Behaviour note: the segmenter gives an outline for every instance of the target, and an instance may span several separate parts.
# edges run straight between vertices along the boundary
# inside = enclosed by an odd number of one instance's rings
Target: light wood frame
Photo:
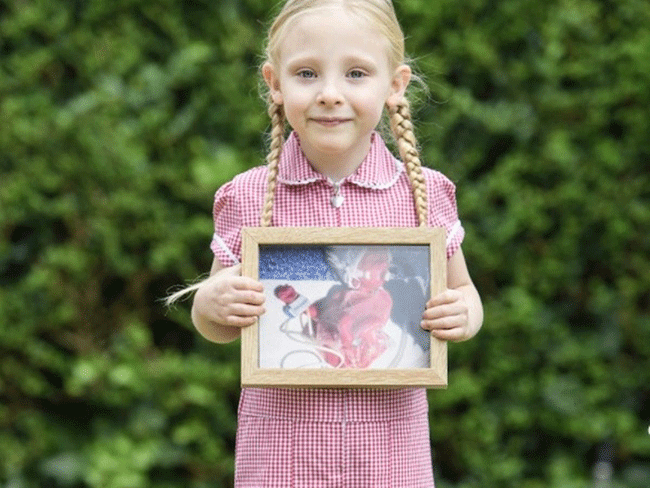
[[[429,335],[429,366],[402,369],[320,368],[310,368],[260,367],[260,348],[273,346],[259,343],[259,322],[252,326],[242,329],[241,350],[241,382],[244,387],[288,387],[379,388],[412,387],[443,388],[447,387],[447,344]],[[427,246],[429,255],[430,296],[436,295],[446,289],[446,267],[445,230],[440,228],[367,228],[279,227],[247,227],[242,230],[242,274],[259,280],[260,246],[345,246],[350,245],[373,246]]]

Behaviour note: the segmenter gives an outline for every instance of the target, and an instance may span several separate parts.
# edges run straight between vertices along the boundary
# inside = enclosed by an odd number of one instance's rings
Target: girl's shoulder
[[[426,182],[429,189],[434,189],[441,190],[447,193],[455,194],[456,186],[448,177],[441,172],[427,167],[422,167],[422,171]]]
[[[229,183],[232,188],[245,188],[265,186],[268,174],[268,167],[264,165],[254,167],[236,175]]]
[[[266,189],[268,170],[267,166],[257,166],[238,174],[231,180],[223,184],[215,193],[214,205],[215,213],[225,208],[243,208],[251,206],[255,207],[259,206],[262,200]]]
[[[444,227],[447,232],[447,258],[451,257],[460,246],[464,236],[464,230],[460,221],[456,198],[456,185],[445,175],[439,171],[428,168],[423,168],[423,173],[427,186],[427,192],[429,211],[429,226],[434,227]]]
[[[216,194],[216,198],[236,199],[256,194],[263,193],[267,183],[268,169],[266,165],[254,167],[236,175],[232,180],[228,181],[218,188]]]
[[[242,226],[254,226],[258,223],[266,189],[268,170],[266,166],[258,166],[238,174],[231,180],[222,185],[215,193],[213,208],[213,215],[218,233],[222,238],[232,232],[236,236]],[[233,249],[238,248],[236,242],[239,237],[234,237]]]

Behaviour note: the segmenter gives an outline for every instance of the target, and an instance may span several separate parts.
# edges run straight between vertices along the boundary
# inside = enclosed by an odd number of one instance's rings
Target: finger
[[[238,289],[247,288],[262,292],[263,290],[263,285],[258,280],[245,276],[241,276],[241,265],[239,264],[234,266],[222,269],[217,273],[209,278],[223,287],[229,286]]]
[[[454,328],[452,329],[437,329],[431,331],[431,335],[437,339],[445,341],[457,341],[461,340],[464,336],[464,330],[461,328]]]
[[[234,289],[243,290],[252,290],[260,293],[264,291],[264,288],[261,282],[252,278],[246,277],[237,277],[237,279],[233,279],[231,285]]]
[[[265,311],[264,307],[254,306],[243,304],[233,304],[218,313],[215,313],[211,319],[216,323],[229,326],[235,326],[240,327],[252,325]]]
[[[257,320],[257,316],[240,316],[234,315],[226,318],[223,322],[223,324],[228,326],[235,327],[245,327],[252,326]]]
[[[252,317],[256,318],[260,316],[266,312],[265,308],[261,306],[257,306],[243,303],[237,303],[231,305],[228,310],[228,316],[248,317]]]
[[[451,316],[466,315],[466,308],[460,303],[456,303],[444,305],[438,305],[434,307],[426,309],[423,313],[423,319],[430,320],[434,320]]]
[[[451,303],[458,300],[457,292],[454,290],[447,290],[438,294],[431,298],[427,303],[427,307],[430,308]]]
[[[462,328],[464,323],[467,323],[463,316],[453,315],[455,316],[445,316],[440,318],[432,319],[434,320],[425,319],[421,321],[421,325],[424,329],[432,331],[435,330],[450,330],[456,328]]]
[[[261,305],[266,301],[266,296],[262,293],[246,289],[242,290],[235,290],[232,295],[233,303],[241,303],[255,305]]]

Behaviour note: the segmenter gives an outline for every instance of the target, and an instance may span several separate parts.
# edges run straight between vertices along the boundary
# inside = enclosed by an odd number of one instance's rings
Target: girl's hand
[[[447,262],[447,290],[437,295],[427,302],[421,324],[423,328],[430,331],[433,336],[440,340],[453,341],[463,341],[471,338],[478,332],[482,325],[483,319],[483,311],[480,297],[469,275],[462,251],[459,249]]]
[[[263,305],[265,297],[262,284],[258,281],[248,277],[241,276],[241,265],[222,269],[207,279],[197,291],[194,303],[200,308],[198,311],[204,319],[218,326],[235,327],[245,327],[254,324],[258,317],[265,312]]]
[[[462,341],[470,338],[473,334],[470,327],[469,314],[470,316],[469,307],[465,294],[461,291],[456,289],[448,289],[448,290],[436,296],[427,302],[421,325],[424,329],[431,331],[432,335],[438,339],[448,341]]]
[[[241,269],[240,265],[224,268],[215,256],[209,278],[200,283],[195,294],[192,309],[192,320],[199,333],[207,339],[213,342],[223,343],[232,341],[240,337],[242,327],[253,325],[258,317],[265,312],[263,305],[265,298],[262,285],[259,281],[241,276]]]

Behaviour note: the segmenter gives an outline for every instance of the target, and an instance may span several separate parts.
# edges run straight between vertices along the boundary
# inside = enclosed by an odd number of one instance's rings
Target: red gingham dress
[[[376,389],[288,389],[244,388],[240,398],[236,453],[235,486],[239,488],[429,488],[434,486],[429,437],[428,408],[425,389],[380,390]],[[272,226],[416,227],[418,222],[410,184],[402,163],[393,157],[378,134],[374,134],[368,155],[357,171],[336,185],[311,167],[302,152],[297,136],[293,133],[286,142],[281,156],[272,222]],[[258,226],[266,187],[267,167],[257,167],[239,175],[216,191],[214,208],[215,233],[210,248],[225,267],[238,263],[241,249],[241,227]],[[447,231],[447,256],[451,256],[459,247],[465,234],[457,215],[454,184],[440,173],[423,167],[428,189],[430,226],[443,226]]]

